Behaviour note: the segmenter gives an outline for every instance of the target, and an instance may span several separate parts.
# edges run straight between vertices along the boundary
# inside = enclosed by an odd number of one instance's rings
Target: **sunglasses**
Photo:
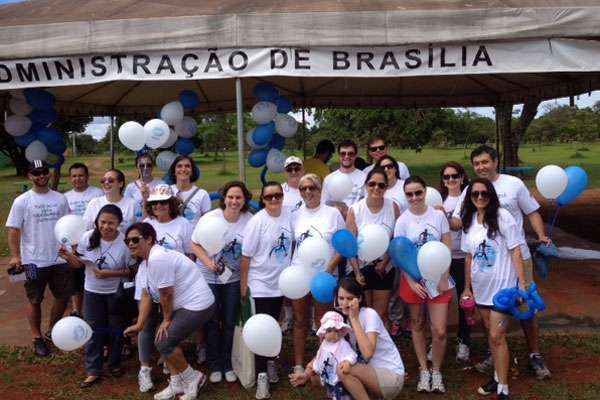
[[[419,197],[423,195],[424,193],[424,191],[422,190],[416,190],[418,191],[410,192],[405,192],[405,196],[408,198]]]
[[[319,191],[319,189],[315,186],[301,186],[300,188],[299,186],[299,191],[304,192],[308,192]]]
[[[34,169],[30,171],[30,173],[31,175],[36,177],[49,174],[49,170],[47,169]]]
[[[134,237],[125,238],[124,241],[127,246],[131,243],[135,244],[135,245],[139,244],[139,243],[142,238],[142,236],[132,236]]]
[[[283,193],[277,193],[273,194],[263,195],[263,199],[267,201],[281,200],[283,197]]]
[[[110,184],[115,183],[115,179],[111,178],[102,178],[100,181],[101,184],[107,183]]]
[[[138,165],[138,168],[143,169],[152,168],[152,164],[148,163],[142,163]]]
[[[163,205],[169,205],[170,200],[166,199],[168,200],[159,200],[151,202],[151,206],[158,205],[158,204]]]
[[[384,189],[388,186],[383,182],[379,182],[371,181],[367,183],[367,185],[369,188],[373,188],[377,186],[380,189]]]
[[[488,191],[486,190],[484,191],[472,191],[471,193],[471,197],[477,199],[475,198],[489,199],[490,195]]]
[[[384,170],[395,169],[396,169],[396,166],[392,163],[388,164],[382,165],[381,166]]]
[[[353,157],[357,154],[354,152],[344,152],[344,151],[339,153],[341,157]]]
[[[294,172],[298,172],[300,171],[302,167],[298,166],[289,166],[285,168],[285,171],[289,173]]]
[[[379,146],[370,146],[369,149],[370,152],[382,151],[386,149],[386,145],[381,145]]]
[[[444,174],[443,176],[443,180],[447,181],[451,179],[456,180],[460,178],[461,176],[461,174],[457,173],[455,174]]]

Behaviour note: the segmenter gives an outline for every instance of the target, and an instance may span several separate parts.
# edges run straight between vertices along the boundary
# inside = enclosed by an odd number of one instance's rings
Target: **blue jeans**
[[[212,372],[220,371],[225,372],[232,370],[231,357],[235,326],[236,326],[240,302],[240,281],[223,284],[208,284],[215,298],[215,311],[212,317],[204,326],[206,336],[207,354],[207,360],[209,367]]]

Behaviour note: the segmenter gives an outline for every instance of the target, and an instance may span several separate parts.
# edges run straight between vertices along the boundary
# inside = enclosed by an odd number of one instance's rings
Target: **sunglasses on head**
[[[339,153],[341,157],[352,157],[356,155],[356,153],[352,151],[350,152],[343,151]]]
[[[161,200],[153,201],[151,202],[151,206],[158,205],[156,204],[164,205],[168,205],[170,201],[169,199],[165,200]]]
[[[472,198],[476,198],[489,199],[490,195],[488,191],[486,190],[482,191],[473,191],[471,192],[471,196]]]
[[[379,182],[371,181],[367,183],[367,185],[368,187],[373,188],[377,186],[380,189],[384,189],[388,186],[383,182]]]
[[[405,196],[408,198],[419,197],[422,195],[423,195],[424,191],[422,190],[417,190],[413,192],[405,192]]]
[[[444,174],[442,179],[447,181],[451,179],[456,180],[460,178],[461,176],[461,174],[458,173],[454,174]]]
[[[299,187],[299,191],[304,192],[309,192],[318,191],[319,189],[315,186],[309,185],[311,186],[301,186]]]
[[[113,178],[102,178],[100,181],[101,184],[108,183],[110,184],[115,183],[115,179]]]
[[[292,172],[298,172],[300,171],[302,167],[297,165],[293,165],[295,166],[289,166],[285,168],[285,171],[289,173]]]
[[[139,244],[139,243],[142,238],[142,236],[133,236],[124,239],[125,244],[128,245],[131,243],[134,244]]]
[[[267,201],[280,200],[283,198],[283,193],[273,193],[275,194],[271,194],[263,195],[263,199]]]
[[[386,145],[381,145],[379,146],[370,146],[369,149],[370,152],[382,151],[386,149]]]
[[[388,163],[390,164],[381,165],[381,166],[384,170],[395,169],[396,169],[396,166],[392,163]]]
[[[47,175],[49,174],[49,170],[44,168],[45,169],[34,169],[30,171],[30,175],[38,177],[37,176]]]

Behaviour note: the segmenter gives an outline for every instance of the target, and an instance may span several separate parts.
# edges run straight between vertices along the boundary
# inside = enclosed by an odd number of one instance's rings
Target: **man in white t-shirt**
[[[300,179],[305,173],[303,166],[303,162],[299,157],[293,156],[289,156],[285,161],[284,165],[286,180],[282,185],[284,195],[283,202],[283,207],[287,208],[291,213],[299,209],[303,202],[298,188]]]
[[[540,242],[548,244],[550,240],[545,233],[544,224],[539,211],[539,204],[531,194],[521,179],[510,175],[498,173],[498,154],[495,149],[487,145],[483,145],[473,150],[471,154],[471,162],[476,174],[480,178],[485,178],[491,181],[498,195],[501,207],[507,210],[514,218],[520,231],[522,245],[521,251],[526,282],[526,286],[530,285],[533,280],[533,265],[530,252],[525,239],[525,233],[523,227],[523,215],[526,215]],[[540,353],[539,344],[539,327],[537,317],[527,320],[522,320],[521,325],[526,337],[530,353],[530,368],[535,371],[538,379],[550,378],[551,374]],[[466,188],[458,202],[453,215],[452,224],[452,229],[457,230],[461,228],[460,211],[466,190]],[[487,359],[481,364],[479,369],[484,369],[491,363]]]
[[[50,318],[48,333],[62,316],[72,292],[72,275],[70,269],[63,259],[58,257],[59,244],[55,238],[54,229],[56,222],[70,211],[66,198],[61,194],[50,189],[48,185],[50,174],[48,164],[40,160],[35,160],[28,167],[28,177],[33,185],[32,189],[15,198],[6,222],[8,233],[8,244],[11,256],[9,263],[10,273],[20,273],[25,270],[27,278],[24,286],[29,303],[27,307],[27,315],[32,335],[35,354],[42,357],[51,354],[45,340],[49,340],[49,334],[44,338],[41,331],[41,305],[46,287],[48,285],[55,299]]]
[[[383,138],[379,137],[375,137],[369,141],[367,147],[367,152],[372,160],[372,165],[366,167],[363,171],[366,175],[373,169],[375,165],[380,159],[388,154],[388,147]],[[398,161],[398,170],[401,180],[406,180],[410,175],[409,171],[405,163]]]

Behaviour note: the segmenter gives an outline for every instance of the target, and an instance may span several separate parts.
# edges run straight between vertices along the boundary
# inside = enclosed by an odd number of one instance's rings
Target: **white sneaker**
[[[417,386],[417,391],[420,392],[431,392],[431,375],[430,371],[428,369],[424,370],[421,370],[420,373],[419,380]]]
[[[483,373],[487,373],[491,371],[493,371],[494,365],[493,357],[492,357],[491,353],[488,353],[487,357],[482,361],[481,362],[474,365],[474,367],[478,372]]]
[[[269,381],[268,377],[266,373],[259,373],[257,379],[257,383],[256,388],[257,386],[255,397],[258,400],[266,399],[270,398],[269,385]]]
[[[196,351],[197,357],[197,364],[199,365],[203,364],[206,360],[206,347],[204,346],[198,346]]]
[[[222,372],[220,371],[214,371],[216,372],[212,372],[209,377],[209,381],[212,383],[218,383],[222,381]]]
[[[172,375],[168,386],[160,392],[159,392],[154,395],[154,400],[170,400],[175,398],[179,394],[184,394],[184,389],[183,384],[178,377],[173,376]]]
[[[470,356],[470,348],[466,345],[462,343],[459,342],[457,346],[456,356],[456,360],[460,362],[467,363],[469,362]]]
[[[430,345],[429,348],[427,355],[427,360],[430,362],[434,361],[433,360],[433,354],[432,345]]]
[[[138,376],[139,391],[143,393],[147,392],[153,388],[153,383],[151,377],[151,371],[152,369],[148,367],[141,367],[139,371]]]
[[[279,380],[278,372],[276,364],[274,360],[271,360],[267,361],[267,374],[269,381],[269,383],[277,383]]]
[[[440,371],[432,371],[431,376],[431,390],[432,392],[441,393],[445,393],[445,388],[442,375]]]
[[[194,400],[197,398],[198,392],[204,385],[206,382],[206,375],[199,371],[195,371],[194,377],[187,382],[184,382],[183,388],[184,390],[184,394],[178,400]]]
[[[236,382],[237,378],[237,377],[234,371],[232,370],[230,370],[225,372],[225,378],[227,382],[231,383]]]

